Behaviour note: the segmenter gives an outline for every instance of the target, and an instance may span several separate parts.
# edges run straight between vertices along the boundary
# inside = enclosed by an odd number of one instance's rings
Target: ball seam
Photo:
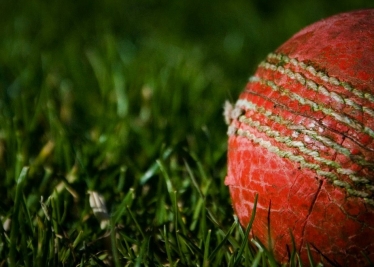
[[[281,62],[290,63],[295,66],[297,66],[308,71],[308,72],[314,76],[317,76],[326,82],[332,85],[336,86],[340,86],[347,91],[352,93],[356,96],[362,99],[369,100],[370,102],[374,102],[374,95],[367,92],[364,92],[355,88],[351,84],[342,81],[335,77],[330,76],[326,73],[321,71],[317,71],[313,65],[304,63],[305,62],[300,61],[295,58],[291,58],[286,55],[278,53],[271,53],[267,55],[267,59],[275,59]]]
[[[360,198],[370,205],[374,205],[374,200],[370,198],[370,194],[366,192],[354,189],[347,182],[339,180],[337,177],[337,175],[332,172],[326,171],[321,170],[318,164],[311,163],[306,160],[303,156],[296,155],[290,151],[281,150],[277,147],[272,145],[271,142],[265,140],[248,131],[239,128],[236,133],[238,135],[246,138],[263,147],[272,153],[284,158],[288,158],[290,160],[300,164],[300,168],[306,168],[316,172],[320,176],[324,177],[331,182],[336,186],[346,189],[348,195]]]
[[[374,131],[370,128],[362,124],[355,119],[349,117],[345,115],[339,113],[335,111],[331,108],[329,108],[322,104],[319,104],[309,99],[304,98],[298,94],[291,91],[286,88],[277,85],[273,81],[261,78],[257,76],[250,77],[250,83],[255,83],[257,82],[263,85],[270,87],[274,92],[278,92],[285,95],[291,99],[296,101],[303,105],[307,105],[315,111],[321,111],[326,115],[331,116],[340,122],[345,124],[345,125],[350,127],[359,132],[364,133],[368,135],[374,139]]]

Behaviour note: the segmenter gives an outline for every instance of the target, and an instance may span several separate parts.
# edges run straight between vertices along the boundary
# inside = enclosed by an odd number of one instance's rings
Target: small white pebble
[[[223,114],[225,121],[225,122],[228,126],[231,122],[231,114],[234,108],[234,107],[227,99],[224,104],[224,109]]]
[[[88,191],[89,195],[89,202],[95,216],[98,220],[100,224],[101,229],[106,229],[109,224],[109,216],[105,203],[104,198],[98,193],[94,191]]]
[[[8,218],[3,222],[3,228],[5,232],[6,232],[10,231],[11,227],[11,220],[12,219]]]

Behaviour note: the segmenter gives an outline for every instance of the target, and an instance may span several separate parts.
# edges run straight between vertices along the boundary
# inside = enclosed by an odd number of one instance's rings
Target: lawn
[[[256,241],[247,239],[249,228],[243,229],[234,216],[228,190],[223,181],[226,173],[226,126],[222,115],[225,99],[234,102],[258,63],[270,52],[303,27],[324,17],[344,11],[374,6],[370,1],[340,1],[339,5],[321,0],[295,1],[228,1],[116,0],[102,1],[4,1],[0,5],[0,194],[0,266],[278,266],[269,250]],[[289,266],[300,266],[295,255]]]

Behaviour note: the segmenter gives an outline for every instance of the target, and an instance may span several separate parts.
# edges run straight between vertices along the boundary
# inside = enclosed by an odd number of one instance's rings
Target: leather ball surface
[[[292,248],[292,238],[304,264],[308,264],[307,244],[315,261],[321,261],[326,266],[364,266],[368,265],[363,253],[374,263],[374,10],[362,10],[333,16],[315,23],[303,29],[266,57],[249,81],[232,110],[227,110],[228,134],[228,172],[225,182],[229,187],[234,209],[243,227],[247,226],[252,213],[255,197],[258,193],[257,211],[250,236],[258,239],[273,252],[278,262],[287,262]]]

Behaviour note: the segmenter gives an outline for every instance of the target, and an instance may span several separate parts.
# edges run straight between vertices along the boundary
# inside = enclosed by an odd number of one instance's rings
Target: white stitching
[[[258,106],[252,102],[244,99],[240,99],[234,104],[238,107],[247,109],[252,110],[264,115],[269,119],[286,127],[291,130],[296,130],[309,137],[320,142],[326,146],[334,149],[339,153],[348,157],[352,156],[350,150],[339,144],[335,142],[329,138],[321,135],[316,131],[308,129],[302,124],[297,125],[293,125],[293,122],[283,118],[280,116],[274,115],[271,111],[264,108],[265,107]],[[374,165],[373,163],[365,161],[365,158],[359,155],[357,155],[350,160],[362,166]]]
[[[258,82],[265,85],[271,87],[273,91],[279,92],[283,95],[288,95],[291,99],[296,100],[301,104],[310,106],[314,111],[321,110],[324,114],[329,115],[333,117],[337,120],[344,123],[349,126],[358,131],[365,133],[374,138],[374,131],[370,128],[361,124],[361,123],[354,119],[344,115],[336,112],[332,109],[325,106],[321,104],[318,104],[309,99],[307,99],[297,94],[277,85],[272,81],[256,77],[256,79],[252,78],[251,77],[250,82]]]
[[[341,86],[346,90],[350,92],[363,99],[370,100],[368,101],[374,102],[374,95],[370,94],[371,93],[365,92],[365,93],[355,88],[354,88],[349,84],[345,82],[340,81],[339,79],[335,77],[331,77],[327,74],[321,71],[317,72],[313,66],[305,64],[305,63],[294,58],[291,59],[287,56],[282,54],[278,54],[272,53],[267,56],[268,60],[273,58],[287,63],[289,62],[295,66],[298,66],[302,68],[302,69],[306,69],[308,72],[314,76],[316,76],[320,77],[323,81],[332,85],[339,86]],[[272,63],[266,62],[263,62],[259,65],[266,68],[266,63],[270,64],[268,65],[273,65]],[[342,99],[347,100],[342,97]],[[265,63],[265,65],[261,64]],[[361,105],[356,104],[359,106]]]
[[[271,152],[281,157],[290,159],[292,161],[299,163],[302,168],[306,168],[310,169],[315,170],[318,175],[325,177],[329,180],[335,185],[347,190],[348,195],[359,197],[365,199],[363,200],[369,204],[374,204],[374,202],[370,199],[367,198],[371,196],[371,194],[360,190],[352,189],[351,185],[346,182],[337,179],[338,177],[332,172],[320,170],[320,166],[317,164],[311,163],[305,160],[305,158],[299,155],[295,155],[289,151],[280,150],[277,146],[272,146],[270,142],[256,136],[250,132],[242,129],[238,129],[237,134],[241,136],[245,137],[257,144],[267,149]]]
[[[276,141],[284,144],[289,147],[294,147],[298,149],[302,153],[311,157],[315,160],[327,165],[328,166],[336,169],[336,172],[341,174],[346,175],[353,181],[359,183],[370,183],[370,181],[363,177],[358,176],[356,172],[352,170],[343,168],[336,162],[325,158],[320,156],[318,152],[308,149],[303,142],[294,140],[288,136],[283,136],[277,131],[273,130],[268,126],[261,125],[261,123],[245,116],[240,116],[239,121],[245,123],[245,124],[254,128],[261,132],[265,133],[268,137],[272,138]]]

